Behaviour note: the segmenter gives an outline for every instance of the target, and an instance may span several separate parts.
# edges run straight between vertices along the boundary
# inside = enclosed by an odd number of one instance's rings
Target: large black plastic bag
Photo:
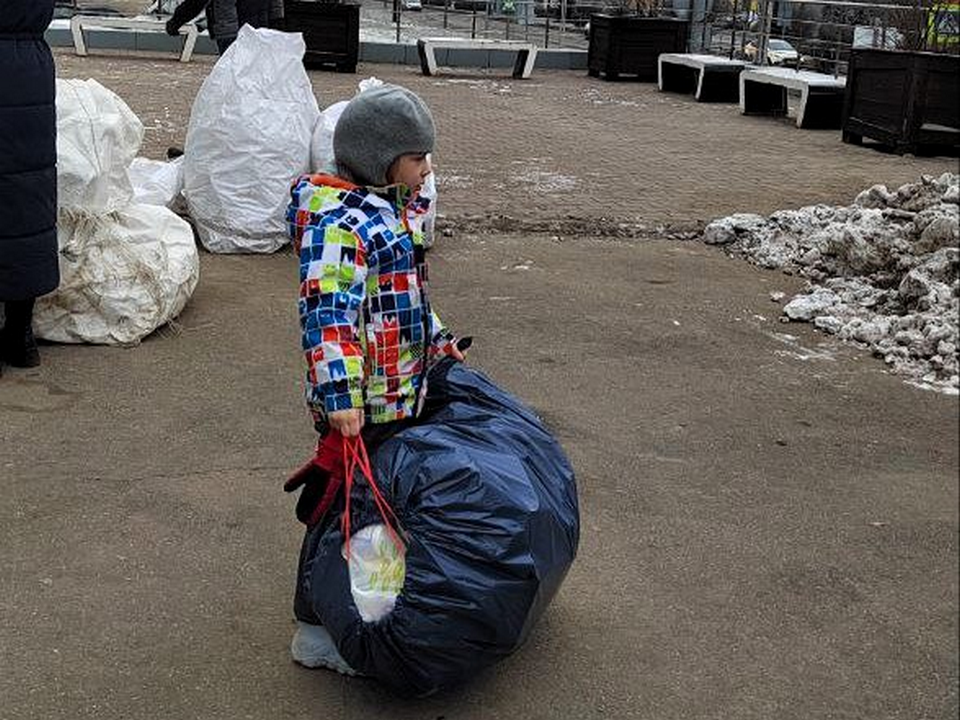
[[[392,613],[374,623],[363,622],[352,600],[348,568],[341,553],[343,538],[335,511],[307,535],[302,555],[296,609],[299,620],[325,624],[351,667],[406,694],[427,695],[465,679],[520,647],[556,592],[576,554],[579,536],[579,515],[574,474],[560,446],[532,412],[477,371],[457,362],[431,374],[425,420],[383,442],[371,459],[375,476],[408,536],[405,584]],[[357,481],[351,497],[354,529],[381,521],[363,481]]]

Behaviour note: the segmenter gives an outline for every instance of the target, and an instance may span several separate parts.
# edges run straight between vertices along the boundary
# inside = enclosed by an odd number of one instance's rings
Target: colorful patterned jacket
[[[300,314],[303,350],[307,361],[307,401],[319,426],[332,411],[364,407],[367,422],[380,423],[414,417],[417,411],[427,363],[451,351],[454,338],[443,327],[428,302],[422,237],[416,215],[425,212],[428,204],[402,185],[375,191],[359,187],[331,175],[301,176],[293,185],[287,213],[288,228],[300,258]]]

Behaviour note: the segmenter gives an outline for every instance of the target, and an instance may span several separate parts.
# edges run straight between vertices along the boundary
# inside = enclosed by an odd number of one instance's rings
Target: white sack
[[[137,204],[158,205],[174,209],[179,203],[183,186],[183,160],[182,156],[168,162],[158,161],[142,157],[135,157],[127,171],[134,193],[133,202]]]
[[[313,172],[322,173],[336,173],[336,165],[333,148],[333,136],[336,125],[348,101],[340,101],[331,105],[322,111],[314,129],[311,140],[311,167]]]
[[[39,337],[56,342],[132,345],[178,315],[195,289],[199,274],[199,256],[190,225],[168,209],[151,205],[129,205],[111,214],[98,216],[60,211],[58,219],[61,282],[56,292],[38,299],[34,316],[34,330]]]
[[[143,125],[121,98],[94,80],[56,80],[58,176],[58,207],[91,214],[111,212],[128,204],[133,196],[133,190],[126,171],[139,150],[143,135]]]
[[[284,218],[292,180],[309,169],[311,135],[320,114],[302,59],[306,47],[301,35],[243,26],[237,38],[206,78],[193,104],[184,151],[184,195],[202,243],[212,253],[274,252],[289,241]]]

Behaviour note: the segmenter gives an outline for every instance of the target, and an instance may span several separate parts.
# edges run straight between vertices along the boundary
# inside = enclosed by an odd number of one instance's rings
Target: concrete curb
[[[83,32],[88,51],[109,50],[163,52],[177,54],[182,46],[182,39],[171,37],[161,33],[91,28]],[[496,50],[451,50],[437,51],[437,62],[442,67],[489,68],[513,67],[516,53]],[[359,58],[361,62],[410,65],[420,65],[416,43],[396,43],[360,40]],[[587,51],[570,49],[542,49],[537,52],[535,69],[585,70],[587,66]],[[44,36],[52,47],[73,47],[73,39],[69,28],[50,27]],[[217,53],[216,45],[206,34],[198,36],[194,53],[212,55]]]
[[[178,55],[183,44],[183,37],[178,38],[155,32],[141,32],[129,30],[88,28],[84,30],[84,40],[88,51],[109,50],[160,52],[169,52],[172,56]],[[45,38],[50,46],[74,48],[73,38],[69,28],[49,27],[45,34]],[[194,54],[217,54],[217,46],[205,33],[197,37]]]

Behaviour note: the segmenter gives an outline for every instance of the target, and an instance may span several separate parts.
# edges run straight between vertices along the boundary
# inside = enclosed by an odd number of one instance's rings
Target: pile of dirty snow
[[[785,304],[783,321],[809,321],[822,330],[867,346],[897,373],[907,376],[916,384],[954,394],[958,392],[958,317],[960,254],[958,250],[958,174],[945,173],[939,179],[923,175],[918,183],[907,184],[893,191],[878,184],[859,194],[852,205],[840,207],[820,205],[776,212],[768,217],[751,214],[737,214],[714,221],[704,229],[704,242],[722,246],[762,267],[780,269],[808,278],[807,289]]]

